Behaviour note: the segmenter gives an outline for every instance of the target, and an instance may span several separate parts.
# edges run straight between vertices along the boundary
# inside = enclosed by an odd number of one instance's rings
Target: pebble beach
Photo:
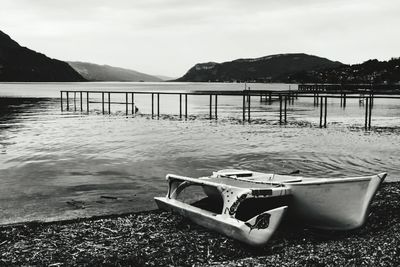
[[[267,245],[261,248],[253,248],[219,234],[196,225],[181,216],[158,210],[137,213],[46,223],[36,222],[14,225],[5,225],[0,228],[0,265],[7,266],[35,265],[42,266],[169,266],[336,266],[400,266],[400,183],[384,183],[373,201],[370,214],[366,224],[362,228],[347,232],[338,232],[316,231],[300,225],[295,226],[284,223]]]

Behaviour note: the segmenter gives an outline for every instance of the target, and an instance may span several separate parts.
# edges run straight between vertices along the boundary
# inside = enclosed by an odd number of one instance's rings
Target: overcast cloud
[[[124,67],[151,74],[159,74],[177,77],[183,75],[194,63],[212,61],[221,62],[238,58],[257,57],[279,53],[303,52],[341,61],[345,63],[360,63],[371,58],[385,60],[399,56],[400,39],[398,31],[400,24],[400,1],[393,0],[270,0],[112,0],[1,0],[0,29],[22,45],[62,60],[85,61]]]

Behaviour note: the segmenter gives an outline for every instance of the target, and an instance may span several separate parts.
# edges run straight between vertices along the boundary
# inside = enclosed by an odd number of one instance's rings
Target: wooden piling
[[[160,114],[160,95],[158,92],[157,97],[157,117],[159,120]]]
[[[86,102],[87,106],[86,104],[87,108],[87,112],[89,115],[89,92],[86,92],[86,96],[87,104]]]
[[[343,96],[343,108],[347,107],[346,106],[346,93],[344,93]]]
[[[251,105],[251,97],[249,93],[248,98],[248,121],[249,123],[251,119],[250,115]]]
[[[66,95],[66,110],[69,111],[69,93],[67,90]]]
[[[128,92],[124,93],[126,94],[125,97],[126,95],[125,99],[126,111],[126,116],[128,116]]]
[[[284,98],[284,122],[286,125],[287,121],[287,109],[288,95],[285,95]]]
[[[320,113],[320,128],[322,128],[322,124],[323,112],[323,105],[322,96],[321,98]]]
[[[368,108],[369,104],[369,100],[368,96],[365,100],[365,130],[369,129],[368,128],[368,120],[369,106]]]
[[[82,113],[83,109],[83,102],[82,95],[82,91],[80,91],[80,110]]]
[[[343,95],[341,92],[340,97],[340,107],[342,107],[343,103]]]
[[[269,104],[273,103],[272,102],[272,92],[269,92]]]
[[[245,92],[243,92],[243,98],[242,113],[243,116],[242,117],[243,123],[245,120],[245,116],[246,104],[245,106],[246,102],[246,99]]]
[[[371,113],[372,115],[373,101],[373,95],[370,99],[370,103],[369,107],[370,105],[369,112],[368,127],[369,131],[371,128],[371,120],[372,116]]]
[[[314,106],[316,106],[316,101],[317,103],[316,98],[316,93],[314,93],[313,96],[314,96],[313,101],[314,99]]]
[[[281,125],[282,122],[282,96],[283,95],[279,94],[279,104],[280,102],[279,107],[279,121]]]
[[[104,92],[102,92],[102,112],[103,116],[105,112],[104,105]]]
[[[324,113],[324,128],[328,127],[327,126],[327,96],[325,96],[325,101],[324,106],[325,104],[324,108],[325,106]]]
[[[61,112],[63,112],[63,91],[60,91],[60,100],[61,108]]]
[[[74,110],[76,113],[76,92],[74,92]]]
[[[153,120],[154,114],[154,95],[152,92],[151,97],[151,117]]]
[[[370,95],[370,108],[372,108],[374,104],[374,95],[373,91]]]
[[[179,104],[180,102],[179,116],[180,120],[182,117],[182,94],[179,94]]]
[[[211,121],[212,117],[212,96],[210,93],[209,98],[209,118]]]
[[[132,103],[132,115],[135,115],[136,114],[135,101],[135,94],[133,93],[131,93]]]
[[[215,117],[216,121],[218,117],[217,111],[217,109],[218,97],[217,99],[218,95],[216,94],[215,94]]]
[[[185,119],[189,118],[188,117],[188,113],[187,100],[188,94],[185,94]]]
[[[111,95],[109,91],[108,94],[108,114],[111,114]]]

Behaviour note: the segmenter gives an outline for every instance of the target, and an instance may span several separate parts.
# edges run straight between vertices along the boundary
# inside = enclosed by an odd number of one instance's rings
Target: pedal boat
[[[376,175],[359,177],[339,178],[306,178],[298,176],[271,174],[242,170],[227,169],[215,172],[208,177],[193,178],[170,174],[166,176],[169,185],[167,197],[156,197],[155,201],[160,209],[172,210],[190,219],[200,225],[216,231],[253,246],[261,246],[266,244],[278,227],[285,213],[286,213],[297,222],[301,222],[312,228],[328,230],[349,230],[357,228],[363,225],[367,219],[369,207],[374,196],[387,174],[383,173]],[[222,212],[216,213],[179,201],[179,196],[183,190],[190,186],[201,186],[208,197],[216,201],[222,201]],[[255,206],[247,205],[244,209],[261,212],[246,220],[242,220],[236,216],[241,205],[250,200],[263,200],[255,203],[265,203],[274,202],[279,203],[277,207],[270,209],[265,204],[266,210],[260,209],[259,205]]]

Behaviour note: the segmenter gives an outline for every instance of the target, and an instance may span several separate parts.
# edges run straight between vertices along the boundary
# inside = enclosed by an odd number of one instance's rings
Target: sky
[[[15,0],[0,0],[0,29],[22,45],[56,59],[72,61],[82,61],[128,68],[149,74],[179,77],[185,74],[187,70],[197,63],[210,61],[219,62],[229,61],[239,58],[251,58],[283,53],[307,53],[351,64],[361,63],[372,58],[384,60],[400,56],[400,0],[222,0]]]

